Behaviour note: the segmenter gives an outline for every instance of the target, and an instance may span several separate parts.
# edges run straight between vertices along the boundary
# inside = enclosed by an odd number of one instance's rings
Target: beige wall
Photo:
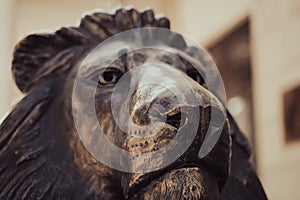
[[[178,0],[154,0],[150,1],[134,0],[113,0],[87,0],[15,0],[13,12],[9,12],[12,6],[11,0],[2,0],[0,6],[0,14],[6,16],[8,20],[3,20],[4,16],[0,18],[0,27],[1,33],[5,33],[1,39],[1,56],[5,57],[0,63],[6,67],[1,66],[0,81],[0,117],[8,108],[9,102],[21,95],[16,90],[12,91],[9,72],[9,65],[12,45],[26,34],[45,29],[54,29],[67,25],[73,25],[83,12],[99,7],[109,9],[120,3],[124,5],[133,5],[141,9],[148,7],[155,8],[156,13],[165,13],[171,20],[174,29],[191,37],[205,46],[212,44],[224,35],[247,16],[251,16],[253,70],[256,141],[258,154],[258,170],[270,199],[300,199],[300,192],[298,192],[298,186],[300,175],[300,143],[288,144],[284,142],[282,103],[282,93],[287,89],[300,82],[300,6],[300,0]],[[13,23],[8,23],[11,18]]]
[[[171,21],[172,28],[177,31],[189,36],[204,46],[208,45],[224,34],[248,15],[250,0],[225,0],[227,1],[219,0],[155,0],[151,1],[131,0],[122,0],[123,5],[133,5],[138,8],[143,9],[147,7],[155,8],[157,14],[158,13],[163,12]]]
[[[253,58],[254,70],[255,112],[259,168],[262,179],[269,194],[270,199],[300,199],[299,182],[300,184],[300,143],[286,144],[284,139],[283,112],[283,108],[282,95],[284,91],[300,83],[300,1],[296,0],[280,0],[272,1],[265,0],[256,2],[253,6],[253,28]]]

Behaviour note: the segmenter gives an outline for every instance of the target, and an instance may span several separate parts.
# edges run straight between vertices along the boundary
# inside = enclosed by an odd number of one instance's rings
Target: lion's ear
[[[54,45],[58,43],[57,39],[54,35],[50,34],[34,34],[28,36],[19,42],[15,48],[14,55],[13,53],[12,71],[15,81],[19,89],[24,93],[28,91],[28,87],[31,83],[32,80],[35,75],[42,67],[45,63],[47,61],[53,57],[59,51],[60,45]]]
[[[43,69],[46,63],[55,57],[65,49],[72,46],[71,42],[61,38],[58,34],[34,34],[28,36],[19,42],[15,48],[13,56],[12,71],[16,84],[20,90],[24,93],[28,92],[30,84],[32,86],[32,82],[37,73]]]

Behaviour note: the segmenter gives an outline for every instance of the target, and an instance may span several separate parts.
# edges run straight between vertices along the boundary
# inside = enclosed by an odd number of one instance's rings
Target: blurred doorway
[[[250,24],[249,19],[245,19],[238,25],[230,31],[224,36],[220,38],[213,44],[207,47],[213,57],[218,67],[223,79],[225,85],[227,98],[227,105],[229,110],[237,122],[242,131],[248,138],[253,148],[253,161],[255,165],[254,150],[255,145],[254,134],[252,88],[251,58],[250,51]]]

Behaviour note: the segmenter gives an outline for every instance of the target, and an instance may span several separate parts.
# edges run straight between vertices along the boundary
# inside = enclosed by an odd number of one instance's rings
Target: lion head
[[[7,199],[37,199],[41,198],[96,199],[217,199],[221,196],[230,196],[235,186],[240,184],[243,191],[249,191],[238,181],[234,182],[234,172],[229,179],[231,164],[231,151],[239,143],[237,150],[247,165],[249,156],[244,152],[245,147],[232,118],[225,108],[220,81],[214,72],[215,64],[204,49],[187,45],[186,41],[180,34],[170,31],[169,19],[162,17],[155,17],[151,9],[140,13],[134,9],[121,9],[112,14],[97,12],[85,16],[78,27],[61,28],[54,33],[29,35],[16,46],[12,66],[12,70],[17,86],[26,95],[14,108],[1,126],[0,145],[0,197]],[[257,179],[252,170],[243,174],[243,180]],[[212,139],[215,133],[219,133],[217,139]],[[255,188],[260,188],[259,182],[255,182]],[[237,134],[241,142],[236,142]],[[109,42],[112,37],[118,38]],[[125,36],[119,36],[126,31]],[[146,44],[147,48],[140,48]],[[111,149],[111,142],[115,147]],[[232,136],[234,141],[231,147]]]

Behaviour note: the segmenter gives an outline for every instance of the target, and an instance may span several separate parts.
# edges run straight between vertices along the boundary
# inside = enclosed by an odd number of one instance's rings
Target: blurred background
[[[300,85],[300,0],[153,0],[149,1],[143,0],[7,0],[0,0],[0,91],[0,117],[4,118],[15,102],[23,96],[18,90],[13,82],[10,70],[13,49],[15,44],[26,35],[31,33],[57,29],[63,26],[68,26],[76,24],[84,12],[100,8],[110,11],[121,5],[122,6],[132,5],[138,9],[153,8],[157,14],[162,13],[169,17],[172,29],[191,37],[209,50],[216,62],[222,75],[226,87],[228,108],[234,116],[242,130],[247,136],[253,148],[253,156],[252,160],[258,172],[267,194],[270,199],[300,199],[300,192],[298,188],[300,184]]]

